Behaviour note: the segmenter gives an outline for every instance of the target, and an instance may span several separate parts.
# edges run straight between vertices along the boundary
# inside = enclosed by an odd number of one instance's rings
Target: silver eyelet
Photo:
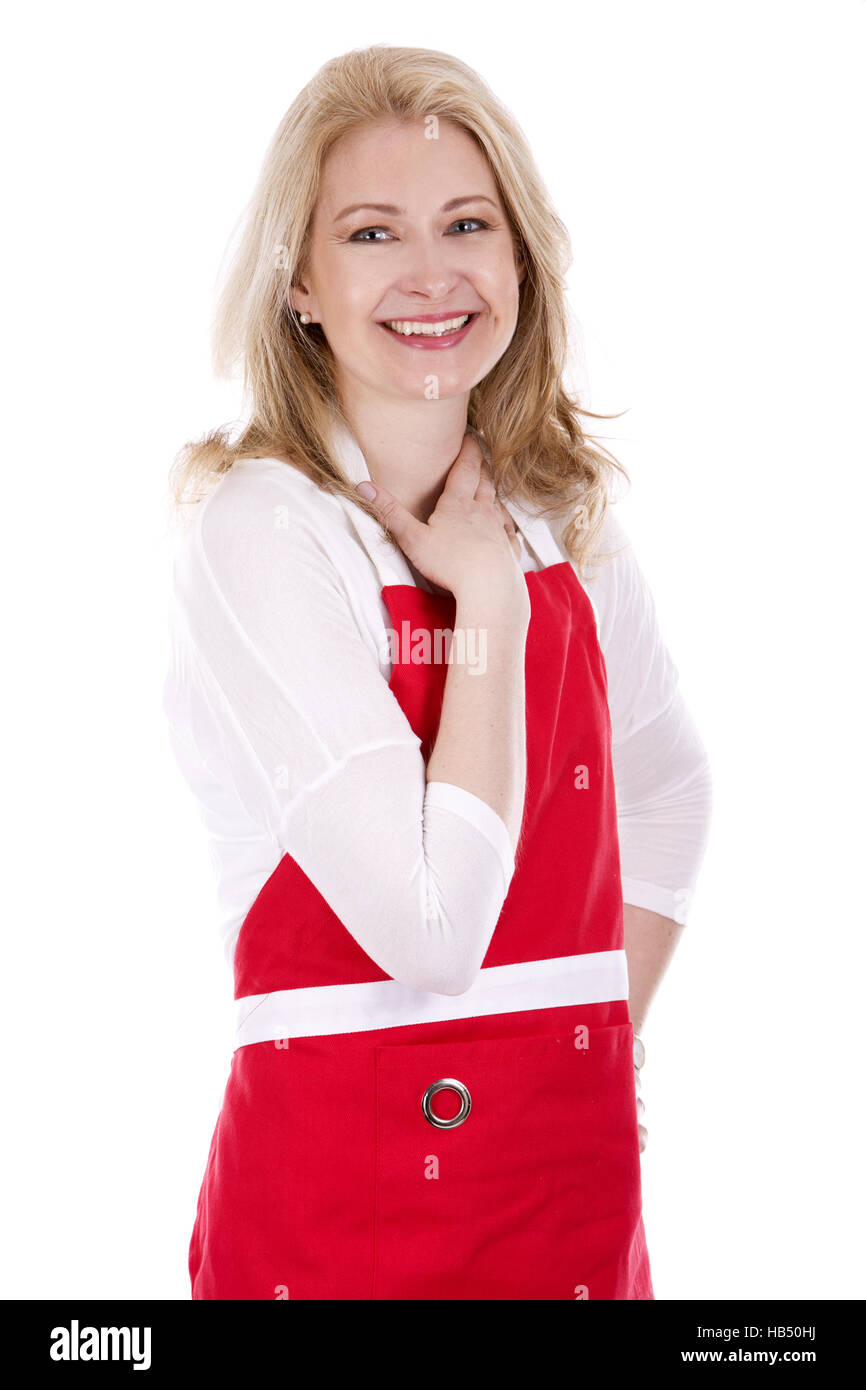
[[[442,1129],[450,1129],[455,1128],[464,1123],[470,1112],[472,1103],[470,1094],[466,1086],[461,1082],[452,1078],[445,1078],[432,1083],[426,1090],[422,1099],[422,1111],[426,1120],[434,1127]],[[433,1113],[430,1102],[437,1093],[446,1089],[453,1090],[460,1098],[462,1107],[452,1119],[441,1119]]]

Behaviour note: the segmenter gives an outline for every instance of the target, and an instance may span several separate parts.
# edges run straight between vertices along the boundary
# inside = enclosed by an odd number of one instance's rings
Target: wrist
[[[530,604],[527,586],[522,572],[518,571],[516,579],[509,577],[505,583],[493,576],[485,575],[474,575],[458,587],[454,592],[458,613],[466,613],[487,624],[513,628],[519,631],[528,627],[530,615]]]

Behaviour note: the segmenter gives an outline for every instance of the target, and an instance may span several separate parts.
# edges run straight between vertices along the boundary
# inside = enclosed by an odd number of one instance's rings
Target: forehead
[[[324,162],[316,211],[331,220],[346,206],[359,202],[389,204],[406,208],[409,213],[434,211],[454,197],[483,194],[499,202],[495,179],[485,156],[472,136],[452,122],[440,120],[435,128],[424,122],[382,122],[356,129],[335,142]],[[432,127],[437,138],[427,138]]]

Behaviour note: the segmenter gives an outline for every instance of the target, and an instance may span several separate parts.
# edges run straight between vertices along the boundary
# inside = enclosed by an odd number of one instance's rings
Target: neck
[[[448,474],[460,450],[467,425],[468,393],[443,400],[393,401],[383,402],[381,398],[344,398],[343,407],[350,429],[363,453],[372,479],[388,491],[419,520],[426,522],[435,508]]]

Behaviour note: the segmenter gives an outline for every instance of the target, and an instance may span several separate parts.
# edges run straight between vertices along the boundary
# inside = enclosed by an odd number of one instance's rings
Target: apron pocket
[[[632,1058],[633,1030],[630,1022],[581,1032],[376,1047],[377,1111],[374,1299],[526,1299],[627,1298],[643,1237],[637,1120]],[[421,1106],[426,1092],[431,1117],[458,1123],[441,1129],[428,1121]],[[458,1089],[431,1090],[442,1080],[460,1083]]]

